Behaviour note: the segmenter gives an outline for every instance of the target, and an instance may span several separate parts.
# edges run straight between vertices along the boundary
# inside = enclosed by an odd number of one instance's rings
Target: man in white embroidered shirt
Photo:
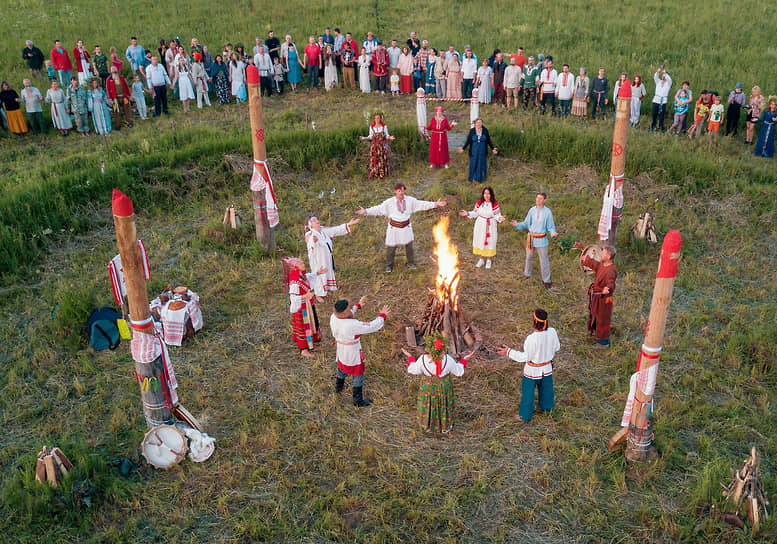
[[[395,197],[390,198],[378,205],[366,209],[360,206],[355,212],[360,215],[385,216],[389,218],[385,242],[386,248],[386,266],[385,271],[388,273],[392,271],[397,246],[406,246],[407,267],[413,270],[417,268],[415,264],[413,246],[414,236],[410,219],[413,213],[417,211],[423,211],[445,206],[447,202],[443,199],[435,201],[424,201],[405,195],[406,186],[401,183],[396,183],[394,187]]]
[[[512,349],[503,344],[498,353],[518,362],[525,362],[523,373],[522,389],[519,412],[514,418],[521,422],[529,422],[532,418],[534,410],[534,389],[538,389],[538,401],[541,411],[550,412],[554,407],[554,392],[552,374],[552,366],[554,355],[561,348],[556,329],[548,327],[548,315],[544,309],[536,309],[533,314],[533,327],[535,331],[525,339],[523,352]]]

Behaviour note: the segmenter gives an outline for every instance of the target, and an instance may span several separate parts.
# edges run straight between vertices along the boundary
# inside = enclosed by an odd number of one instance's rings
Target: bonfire
[[[449,352],[458,356],[478,347],[481,341],[480,335],[468,321],[459,305],[459,294],[460,276],[458,266],[458,251],[448,235],[449,216],[442,216],[433,229],[433,233],[436,245],[434,251],[438,267],[435,288],[429,290],[424,312],[416,327],[417,336],[423,337],[439,330],[448,340]]]

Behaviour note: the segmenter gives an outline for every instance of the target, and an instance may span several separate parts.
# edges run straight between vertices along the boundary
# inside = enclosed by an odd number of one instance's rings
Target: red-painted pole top
[[[657,278],[673,278],[677,275],[679,257],[682,245],[681,233],[677,230],[672,230],[668,232],[663,241]]]
[[[113,215],[121,217],[128,217],[134,214],[133,204],[130,198],[123,193],[118,189],[114,187],[112,195],[112,209]]]
[[[252,84],[256,85],[260,83],[260,78],[258,68],[254,65],[248,65],[246,69],[246,80],[248,84]]]
[[[618,96],[620,98],[630,98],[632,97],[630,80],[627,77],[621,85],[619,89]]]

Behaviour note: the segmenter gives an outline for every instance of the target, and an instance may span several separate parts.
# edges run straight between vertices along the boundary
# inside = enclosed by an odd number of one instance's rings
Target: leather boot
[[[336,393],[340,393],[342,392],[344,388],[345,378],[336,378],[335,394]]]
[[[353,401],[355,406],[360,407],[369,406],[372,402],[372,400],[368,398],[364,399],[362,391],[362,386],[358,387],[353,387]]]

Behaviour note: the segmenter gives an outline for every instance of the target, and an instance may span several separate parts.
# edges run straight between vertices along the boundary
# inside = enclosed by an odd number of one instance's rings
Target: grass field
[[[625,214],[619,243],[614,342],[610,351],[596,350],[585,333],[586,278],[572,255],[551,251],[554,288],[519,281],[525,238],[503,228],[494,270],[476,270],[469,248],[472,223],[453,217],[451,231],[462,259],[462,306],[484,333],[484,347],[455,385],[459,414],[452,436],[426,436],[414,424],[418,379],[408,376],[399,349],[403,326],[418,317],[433,276],[431,228],[440,211],[414,216],[419,271],[407,271],[400,264],[391,276],[381,273],[384,221],[366,217],[349,237],[335,240],[339,282],[346,296],[368,295],[365,318],[388,302],[394,311],[384,331],[364,338],[368,366],[365,390],[376,403],[360,411],[332,393],[333,346],[327,333],[315,359],[303,361],[290,341],[290,320],[285,311],[280,257],[304,253],[301,224],[312,211],[327,225],[345,221],[359,205],[370,205],[392,194],[388,183],[366,181],[366,145],[357,142],[371,110],[382,108],[394,135],[394,179],[406,182],[411,195],[431,199],[448,196],[448,213],[473,206],[478,190],[466,184],[466,158],[456,155],[450,171],[427,170],[425,145],[415,136],[413,101],[332,93],[328,96],[298,94],[265,102],[269,157],[283,215],[276,235],[281,251],[266,256],[253,240],[248,190],[249,122],[244,106],[232,106],[145,122],[102,139],[0,138],[3,175],[0,184],[0,384],[0,529],[9,541],[178,542],[775,542],[777,525],[771,518],[757,537],[722,524],[709,510],[721,500],[720,487],[754,444],[761,452],[768,496],[777,501],[774,475],[777,332],[774,162],[755,158],[737,141],[692,144],[636,130],[629,133]],[[326,24],[387,35],[414,27],[422,37],[471,42],[478,53],[516,35],[530,52],[551,50],[558,60],[573,52],[591,67],[602,62],[611,74],[627,63],[644,72],[658,60],[679,66],[675,80],[702,73],[719,89],[765,74],[775,59],[767,7],[749,9],[750,21],[735,7],[677,10],[668,2],[617,11],[612,5],[463,5],[453,14],[440,2],[421,12],[407,3],[370,5],[327,1],[308,11],[295,2],[262,7],[245,1],[214,17],[209,6],[191,6],[176,29],[148,2],[129,26],[127,4],[109,3],[103,45],[137,32],[145,43],[163,35],[197,33],[203,43],[250,41],[257,28],[300,36]],[[201,466],[188,460],[166,473],[145,467],[124,479],[112,462],[122,456],[139,462],[138,446],[145,429],[126,342],[115,352],[89,353],[79,332],[90,310],[111,300],[105,264],[117,252],[108,200],[115,185],[133,198],[153,270],[148,293],[158,293],[168,282],[185,284],[201,295],[206,329],[172,353],[182,401],[217,439],[215,456]],[[522,218],[539,189],[548,191],[559,231],[593,242],[609,160],[612,124],[582,125],[514,115],[484,107],[480,111],[502,153],[490,162],[490,181],[508,218]],[[662,457],[653,463],[632,467],[604,444],[617,427],[644,332],[657,262],[657,249],[628,243],[627,229],[648,206],[654,211],[660,234],[677,227],[685,242],[671,307],[656,397],[656,443]],[[538,305],[547,308],[563,342],[555,373],[557,410],[521,427],[512,419],[520,394],[520,366],[494,356],[501,342],[518,347],[530,329],[530,311]],[[33,2],[34,22],[15,5],[4,11],[10,23],[0,34],[5,44],[87,32],[76,1],[57,10]],[[34,456],[43,444],[60,445],[78,468],[57,491],[34,484]],[[219,224],[225,207],[233,201],[248,223],[235,233]],[[25,75],[13,49],[0,56],[18,80]],[[469,116],[465,107],[452,105],[448,115],[463,122]],[[763,34],[744,40],[754,20],[763,21]],[[707,31],[714,21],[727,21],[719,36]],[[79,498],[90,489],[91,507]],[[655,20],[672,21],[657,31]]]

